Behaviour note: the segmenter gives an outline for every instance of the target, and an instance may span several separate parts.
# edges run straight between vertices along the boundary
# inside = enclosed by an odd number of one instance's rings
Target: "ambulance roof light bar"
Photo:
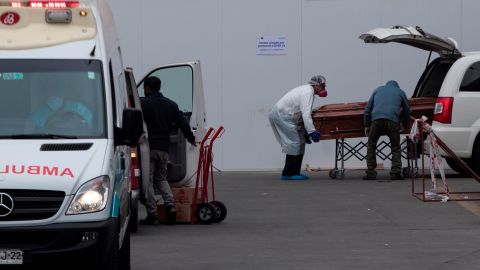
[[[37,8],[75,8],[79,6],[79,2],[77,1],[28,1],[28,7]]]
[[[0,6],[9,6],[17,8],[23,7],[38,8],[75,8],[79,7],[79,1],[71,1],[65,0],[61,1],[53,0],[47,1],[49,0],[40,0],[36,1],[0,1]]]

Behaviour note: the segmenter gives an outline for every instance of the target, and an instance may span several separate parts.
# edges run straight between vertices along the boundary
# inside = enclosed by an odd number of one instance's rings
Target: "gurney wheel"
[[[195,210],[195,216],[198,223],[203,224],[209,224],[213,222],[214,221],[216,210],[215,212],[215,207],[209,203],[200,203],[202,204],[198,204]]]
[[[329,171],[329,177],[332,179],[336,179],[339,172],[337,169],[333,169]]]
[[[340,179],[344,179],[345,174],[345,170],[343,169],[341,170],[339,170],[337,174],[337,178]]]
[[[218,223],[222,221],[226,218],[227,212],[226,206],[221,202],[219,201],[213,201],[209,203],[215,208],[215,216],[213,220],[214,223]]]

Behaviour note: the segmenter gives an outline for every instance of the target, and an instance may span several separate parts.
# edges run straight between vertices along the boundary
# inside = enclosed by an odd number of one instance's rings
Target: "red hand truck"
[[[197,170],[195,190],[191,211],[191,223],[194,224],[197,222],[201,224],[205,224],[218,223],[222,221],[226,218],[227,212],[226,206],[221,202],[215,199],[215,192],[213,168],[213,144],[217,138],[221,137],[225,130],[223,126],[220,126],[216,131],[212,128],[209,129],[200,143],[199,157]],[[209,178],[211,185],[211,195],[212,201],[209,202],[208,185],[209,187]],[[198,198],[199,192],[200,194],[200,198]]]

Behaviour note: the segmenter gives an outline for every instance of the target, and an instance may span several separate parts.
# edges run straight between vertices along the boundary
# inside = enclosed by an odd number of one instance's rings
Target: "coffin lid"
[[[418,26],[414,27],[410,26],[395,26],[391,28],[376,28],[365,33],[358,37],[366,43],[382,43],[395,42],[404,44],[428,51],[432,51],[436,52],[442,56],[459,56],[461,53],[458,48],[458,43],[452,38],[442,38],[429,33],[422,30],[422,28]]]

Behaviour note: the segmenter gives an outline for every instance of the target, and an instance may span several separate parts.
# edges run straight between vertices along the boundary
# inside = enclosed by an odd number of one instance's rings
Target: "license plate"
[[[0,265],[3,264],[23,264],[23,251],[14,249],[0,249]]]

